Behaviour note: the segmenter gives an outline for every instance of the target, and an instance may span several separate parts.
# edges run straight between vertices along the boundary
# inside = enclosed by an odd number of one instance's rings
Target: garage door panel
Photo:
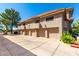
[[[29,35],[29,31],[27,31],[26,30],[25,35]]]
[[[31,36],[36,36],[36,30],[31,30]]]
[[[37,36],[40,37],[45,37],[45,30],[43,29],[41,29],[37,31]]]
[[[48,37],[51,38],[58,38],[59,36],[59,28],[58,27],[56,28],[52,28],[48,29]]]
[[[49,38],[54,38],[55,39],[59,38],[59,33],[54,33],[56,34],[51,33],[50,35],[49,33]]]
[[[59,28],[58,27],[56,28],[50,28],[47,30],[51,33],[59,33]]]

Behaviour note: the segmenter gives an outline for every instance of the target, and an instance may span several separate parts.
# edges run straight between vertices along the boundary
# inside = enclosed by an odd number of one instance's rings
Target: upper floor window
[[[36,20],[35,23],[39,23],[40,21],[41,20]]]
[[[54,17],[52,16],[48,16],[50,17],[46,17],[46,21],[49,21],[54,19]]]

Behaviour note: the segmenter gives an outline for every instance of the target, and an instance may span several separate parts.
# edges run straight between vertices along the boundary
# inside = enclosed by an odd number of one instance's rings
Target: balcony
[[[32,23],[34,24],[30,24],[30,29],[31,29],[39,28],[39,23]]]

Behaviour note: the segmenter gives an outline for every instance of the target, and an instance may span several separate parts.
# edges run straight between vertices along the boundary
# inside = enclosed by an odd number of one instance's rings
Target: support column
[[[48,32],[49,31],[45,30],[45,37],[48,38]]]
[[[36,37],[38,37],[38,30],[36,28]]]
[[[31,29],[29,32],[29,36],[31,36]]]
[[[25,35],[25,31],[23,31],[23,35]]]
[[[20,31],[20,32],[22,36],[22,31]]]
[[[37,38],[37,30],[35,30],[35,35]]]

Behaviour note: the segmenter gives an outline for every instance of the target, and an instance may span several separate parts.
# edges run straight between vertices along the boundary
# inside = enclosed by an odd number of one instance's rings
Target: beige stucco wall
[[[68,19],[72,17],[72,13],[71,15],[72,12],[66,12],[67,19]]]
[[[67,19],[69,19],[69,12],[66,12]]]
[[[54,19],[50,21],[46,21],[44,17],[43,19],[40,23],[42,27],[43,28],[49,28],[58,27],[59,28],[59,32],[58,33],[54,33],[50,31],[50,33],[48,34],[48,31],[43,29],[43,30],[40,30],[39,27],[39,23],[37,23],[33,22],[25,25],[26,27],[26,29],[31,29],[38,28],[38,31],[34,30],[30,30],[26,33],[29,33],[26,35],[39,36],[44,37],[48,37],[48,35],[49,35],[49,38],[58,38],[62,35],[63,29],[63,20],[64,22],[63,15],[61,14],[56,14],[58,15],[54,15]],[[24,27],[22,24],[21,26],[22,30]],[[53,32],[53,29],[52,30]],[[24,32],[24,34],[25,34],[25,33]]]
[[[60,27],[63,20],[62,21],[63,15],[61,14],[59,15],[54,15],[54,19],[50,21],[46,21],[44,17],[43,19],[44,20],[40,22],[40,23],[42,27],[43,28],[47,28],[56,27]],[[32,29],[39,28],[39,23],[31,22],[33,23],[26,24],[25,27],[26,25],[26,29]],[[20,30],[21,29],[24,29],[24,25],[20,25],[22,26],[18,26]],[[67,13],[67,18],[69,18],[69,13]]]
[[[30,29],[39,28],[39,23],[31,23],[30,25]]]
[[[26,24],[25,23],[26,29],[30,29],[30,24]]]
[[[60,19],[62,19],[62,15],[61,14],[59,15],[55,15],[53,20],[49,21],[46,21],[44,17],[43,19],[44,20],[40,22],[40,23],[42,27],[42,28],[46,28],[47,26],[47,28],[54,27],[59,27],[60,25],[58,24],[60,24],[62,20]],[[39,23],[31,22],[33,23],[27,24],[26,23],[26,28],[29,29],[39,28]]]
[[[24,29],[24,25],[21,25],[20,28],[23,29]]]
[[[43,28],[47,28],[45,27],[49,28],[54,27],[59,27],[60,22],[61,24],[62,15],[61,14],[59,15],[54,15],[54,19],[50,21],[46,21],[44,20],[41,22],[40,22]]]
[[[56,36],[60,37],[62,35],[63,29],[63,20],[64,22],[63,15],[61,14],[58,15],[54,15],[54,19],[50,21],[48,21],[42,20],[44,21],[40,22],[43,28],[49,28],[58,27],[59,29],[59,33],[50,33],[49,37],[50,35],[50,38],[52,38]],[[52,30],[53,32],[53,29]]]
[[[63,28],[63,20],[64,22],[63,15],[62,14],[56,15],[55,15],[53,20],[49,21],[46,21],[44,20],[39,23],[42,25],[42,28],[51,28],[58,27],[60,29],[56,30],[59,32],[57,33],[52,32],[56,29],[52,29],[48,31],[49,30],[43,30],[45,29],[41,30],[39,28],[39,30],[38,34],[42,37],[43,37],[56,38],[54,39],[60,38],[61,34],[62,36]],[[49,33],[48,34],[48,32],[49,32]]]

